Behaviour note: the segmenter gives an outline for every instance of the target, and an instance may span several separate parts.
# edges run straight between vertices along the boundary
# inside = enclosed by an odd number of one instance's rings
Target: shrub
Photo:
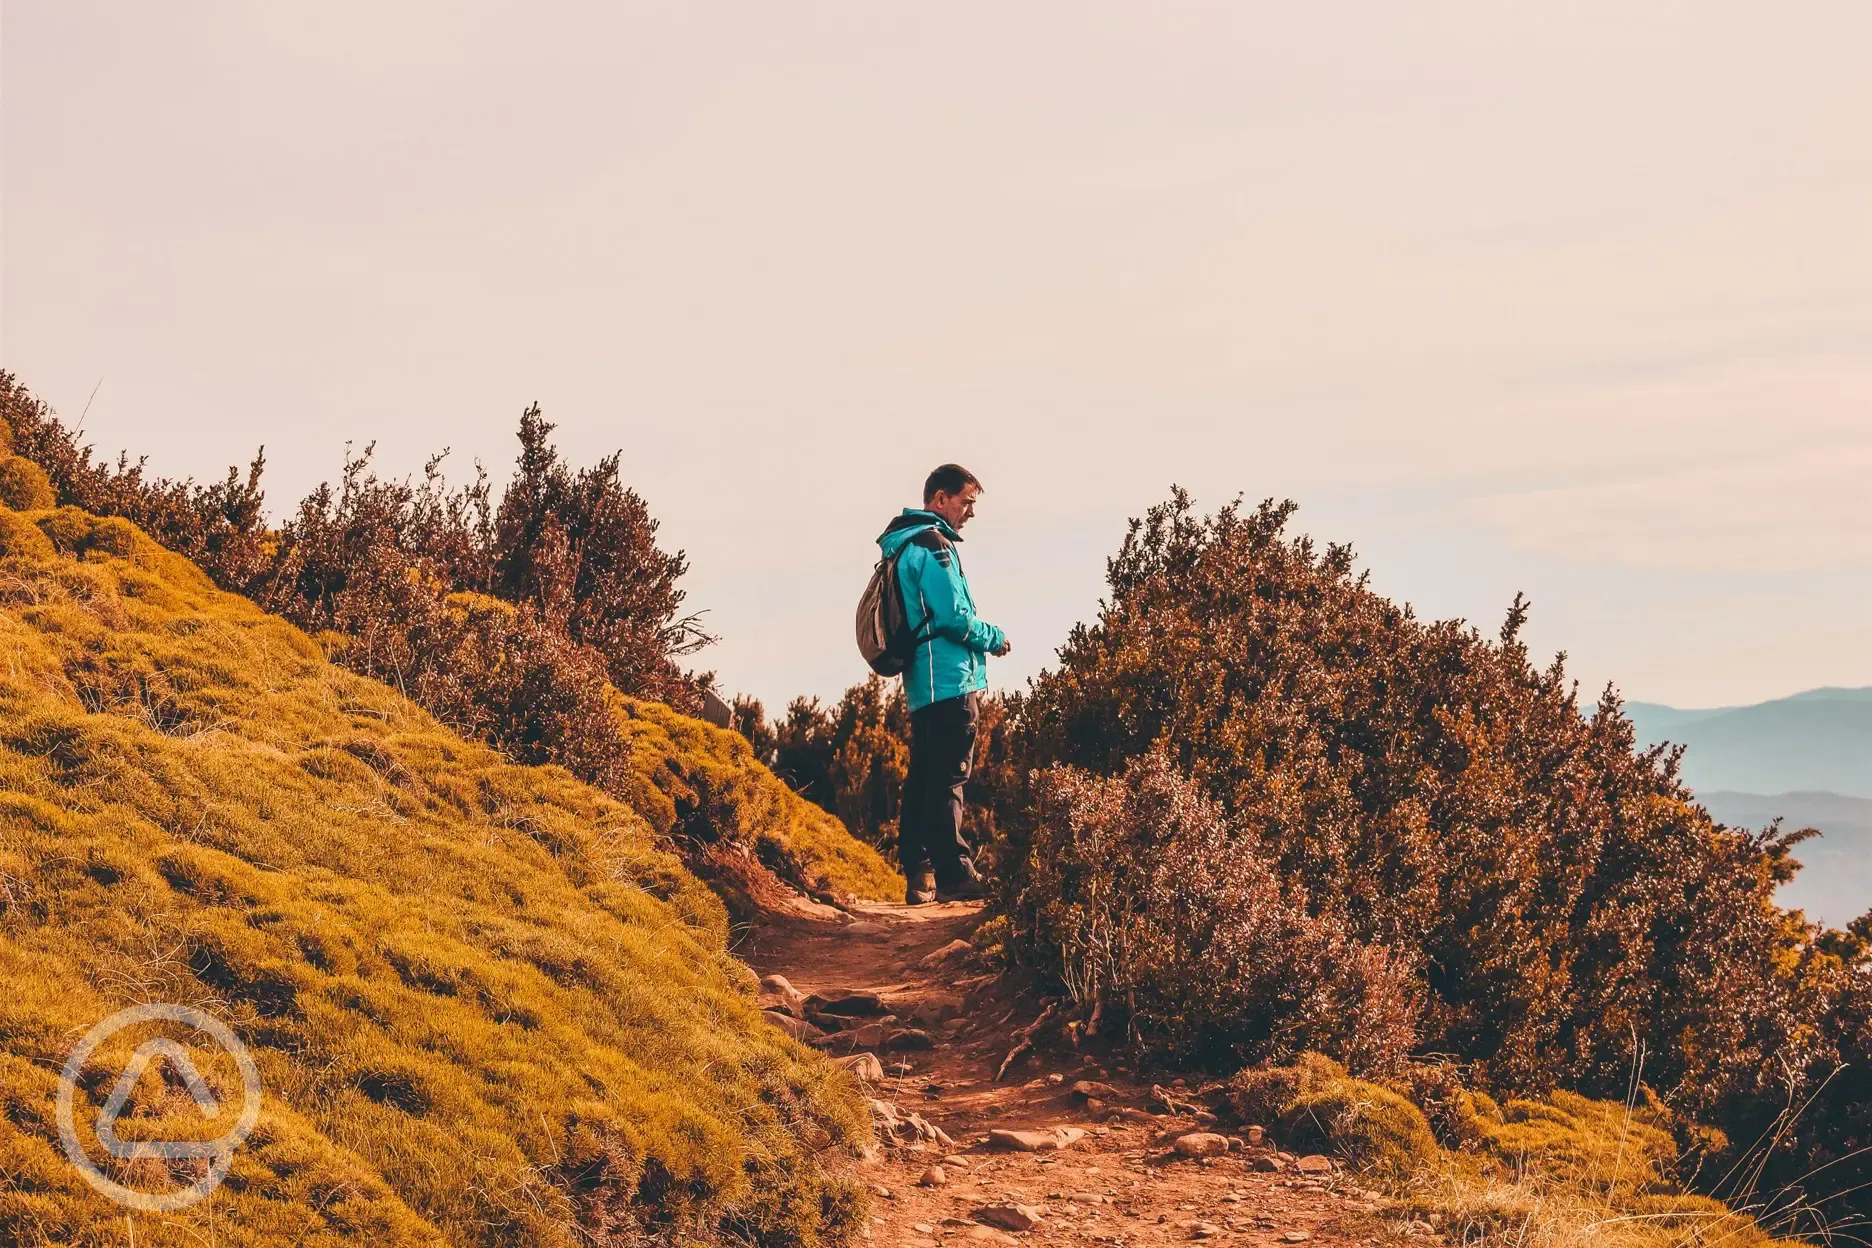
[[[1318,925],[1349,940],[1400,951],[1417,971],[1425,1046],[1473,1062],[1483,1085],[1538,1090],[1564,1082],[1601,1094],[1623,1088],[1632,1034],[1645,1038],[1655,1057],[1646,1074],[1691,1112],[1727,1114],[1779,1094],[1779,1071],[1804,1071],[1824,1049],[1814,1024],[1825,1002],[1827,965],[1800,921],[1772,904],[1799,834],[1737,831],[1714,824],[1678,780],[1676,757],[1661,749],[1635,752],[1632,729],[1611,692],[1583,714],[1560,662],[1538,671],[1519,637],[1528,609],[1518,599],[1496,638],[1454,622],[1427,623],[1369,590],[1348,549],[1286,534],[1292,504],[1198,516],[1182,492],[1135,523],[1108,570],[1109,594],[1096,622],[1073,629],[1055,669],[1038,676],[1021,709],[1016,753],[1023,774],[1062,763],[1108,777],[1160,748],[1222,808],[1239,837],[1259,848],[1284,896],[1301,896]],[[1018,794],[1004,817],[1003,878],[1010,906],[1048,864],[1027,843]]]
[[[1123,1032],[1132,1044],[1165,1060],[1233,1065],[1310,1048],[1330,1050],[1366,1069],[1387,1069],[1403,1058],[1414,1037],[1415,1007],[1406,966],[1388,951],[1361,945],[1336,924],[1310,915],[1304,894],[1281,885],[1269,859],[1157,750],[1130,766],[1122,778],[1104,779],[1065,767],[1048,772],[1037,780],[1035,823],[1023,888],[1009,906],[1011,938],[1025,954],[1055,969],[1068,994],[1086,1009],[1088,1028]]]

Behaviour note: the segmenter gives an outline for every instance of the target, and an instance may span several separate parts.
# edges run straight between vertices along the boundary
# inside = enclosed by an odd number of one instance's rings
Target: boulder
[[[1331,1159],[1323,1155],[1314,1154],[1300,1157],[1295,1164],[1295,1168],[1298,1173],[1311,1176],[1328,1175],[1332,1173],[1335,1165]]]
[[[1109,1101],[1118,1099],[1119,1093],[1113,1086],[1102,1082],[1081,1079],[1073,1083],[1070,1090],[1074,1095],[1083,1098]]]

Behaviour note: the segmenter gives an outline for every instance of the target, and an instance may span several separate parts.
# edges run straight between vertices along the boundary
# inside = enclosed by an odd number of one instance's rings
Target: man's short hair
[[[983,488],[977,477],[958,464],[950,463],[941,466],[932,471],[926,479],[924,487],[923,500],[925,504],[932,502],[938,493],[960,494],[968,485],[975,485],[978,489]]]

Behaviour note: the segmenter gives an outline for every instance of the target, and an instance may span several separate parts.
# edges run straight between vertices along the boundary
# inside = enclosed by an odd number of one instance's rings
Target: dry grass
[[[1424,1220],[1460,1244],[1484,1248],[1750,1248],[1783,1243],[1771,1229],[1781,1219],[1757,1216],[1756,1202],[1744,1196],[1732,1206],[1684,1189],[1672,1116],[1638,1088],[1627,1102],[1594,1100],[1559,1090],[1545,1099],[1515,1099],[1503,1104],[1455,1085],[1444,1073],[1425,1082],[1404,1075],[1387,1086],[1348,1077],[1343,1067],[1317,1054],[1306,1054],[1294,1065],[1246,1070],[1231,1084],[1232,1102],[1245,1119],[1278,1123],[1284,1143],[1334,1152],[1392,1190],[1404,1221]],[[1444,1138],[1440,1147],[1424,1109],[1432,1111]]]
[[[736,1238],[774,1245],[841,1243],[862,1222],[862,1198],[841,1167],[869,1127],[847,1078],[759,1020],[748,971],[726,954],[724,910],[633,810],[552,767],[523,768],[452,734],[389,688],[335,668],[303,633],[228,593],[124,522],[65,511],[0,512],[0,1118],[0,1242],[124,1243],[124,1213],[90,1191],[59,1154],[52,1120],[56,1073],[72,1044],[93,1022],[132,1002],[200,1004],[231,1023],[258,1058],[265,1112],[223,1189],[202,1207],[161,1218],[137,1216],[137,1243],[559,1245]],[[176,1096],[152,1076],[133,1101],[140,1135],[175,1131]],[[205,1074],[225,1097],[230,1072],[211,1068]],[[94,1115],[112,1072],[87,1090]],[[96,1065],[127,1055],[126,1037]]]

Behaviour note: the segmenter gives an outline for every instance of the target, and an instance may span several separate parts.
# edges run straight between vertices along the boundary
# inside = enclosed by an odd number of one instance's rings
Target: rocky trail
[[[749,929],[740,952],[764,978],[763,1003],[771,1020],[847,1062],[869,1087],[881,1148],[859,1168],[875,1194],[869,1237],[879,1243],[925,1248],[953,1240],[1140,1245],[1215,1239],[1254,1245],[1364,1245],[1438,1240],[1427,1225],[1387,1211],[1388,1201],[1325,1157],[1287,1154],[1252,1124],[1230,1123],[1212,1086],[1158,1085],[1105,1056],[1078,1049],[1049,1025],[1057,1012],[975,962],[965,940],[979,921],[979,905],[954,903],[920,907],[864,903],[845,915],[831,910],[769,914]]]

